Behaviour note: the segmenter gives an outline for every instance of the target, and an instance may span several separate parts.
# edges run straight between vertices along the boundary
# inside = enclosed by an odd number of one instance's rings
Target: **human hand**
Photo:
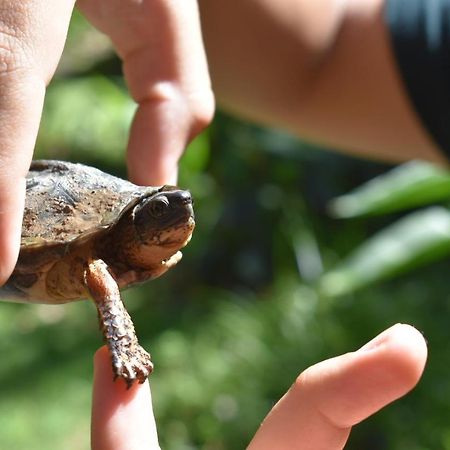
[[[202,42],[196,0],[177,2],[173,0],[80,0],[76,4],[91,22],[110,37],[123,63],[125,77],[131,94],[139,105],[130,133],[128,152],[128,166],[131,179],[139,184],[161,184],[175,182],[178,159],[187,143],[211,120],[214,105]],[[75,0],[32,0],[19,2],[8,0],[1,2],[0,13],[0,128],[0,286],[9,276],[17,258],[25,188],[25,177],[31,161],[42,110],[46,86],[52,78],[62,52]]]
[[[344,447],[352,427],[380,409],[405,394],[415,386],[423,371],[427,355],[426,344],[421,334],[409,325],[395,325],[382,333],[359,350],[318,363],[302,373],[292,387],[271,411],[249,445],[248,450],[295,450],[338,450]],[[123,382],[112,383],[111,364],[105,346],[95,356],[94,388],[92,418],[92,450],[119,450],[126,449],[141,450],[160,449],[152,410],[148,381],[142,385],[134,385],[129,391]]]

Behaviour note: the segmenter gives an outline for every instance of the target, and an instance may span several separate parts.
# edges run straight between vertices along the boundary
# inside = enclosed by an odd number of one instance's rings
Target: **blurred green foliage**
[[[419,450],[450,449],[450,391],[448,354],[450,299],[445,281],[450,265],[441,258],[449,252],[449,175],[443,170],[415,163],[392,171],[388,166],[357,160],[314,149],[286,135],[247,124],[219,113],[212,126],[192,143],[181,163],[180,185],[190,188],[196,200],[197,229],[180,265],[161,279],[123,293],[143,345],[152,352],[156,369],[151,381],[162,447],[169,450],[215,450],[244,448],[266,413],[304,368],[325,358],[356,349],[381,330],[397,322],[408,322],[423,330],[430,347],[429,364],[420,385],[410,394],[355,429],[347,448],[373,450]],[[101,343],[94,307],[88,301],[62,306],[2,304],[0,316],[0,381],[0,447],[12,450],[89,449],[91,357]],[[76,14],[61,69],[49,90],[35,156],[75,160],[94,165],[125,177],[124,155],[128,129],[135,107],[126,94],[119,64],[105,41]],[[417,211],[412,208],[439,201],[443,206]],[[351,193],[334,201],[332,211],[344,220],[329,215],[329,201],[347,192]]]
[[[415,211],[403,217],[365,241],[332,270],[324,275],[320,281],[320,289],[323,294],[329,296],[339,296],[359,289],[450,255],[450,210],[446,207],[434,206],[423,210]],[[336,217],[358,217],[402,210],[436,201],[447,203],[450,199],[450,172],[429,163],[415,161],[399,167],[373,179],[349,193],[334,199],[331,203],[331,209]]]

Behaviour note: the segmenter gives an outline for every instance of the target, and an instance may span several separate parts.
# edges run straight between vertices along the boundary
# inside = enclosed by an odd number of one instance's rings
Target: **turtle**
[[[121,299],[120,289],[158,277],[177,264],[182,256],[180,249],[190,241],[195,224],[192,198],[189,191],[168,185],[153,187],[139,186],[86,165],[56,160],[34,160],[26,179],[26,195],[19,257],[13,273],[0,289],[1,299],[30,303],[60,304],[88,298],[93,299],[97,309],[100,327],[111,356],[114,378],[122,378],[129,388],[136,381],[143,383],[154,368],[150,356],[139,344],[132,321]]]

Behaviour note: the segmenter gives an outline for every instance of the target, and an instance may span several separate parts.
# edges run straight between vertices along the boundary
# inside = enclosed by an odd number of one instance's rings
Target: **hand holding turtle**
[[[344,447],[352,427],[391,402],[407,393],[419,380],[425,364],[427,352],[425,341],[418,331],[407,325],[396,325],[382,333],[359,350],[321,362],[303,372],[291,388],[268,415],[249,446],[250,450],[274,449],[279,450],[338,450]],[[93,450],[120,450],[128,447],[137,450],[154,450],[159,448],[148,383],[133,385],[128,391],[124,382],[113,383],[111,377],[111,366],[106,348],[102,348],[95,356],[95,366],[91,437]]]
[[[173,182],[176,177],[176,167],[178,159],[187,142],[208,123],[212,116],[214,107],[201,37],[196,0],[177,2],[170,0],[82,0],[76,3],[88,19],[102,31],[109,35],[124,65],[124,72],[131,94],[139,105],[130,135],[128,161],[131,178],[137,183],[155,185]],[[46,85],[50,82],[61,56],[75,0],[33,0],[25,2],[3,2],[0,15],[0,143],[0,284],[4,283],[13,269],[17,256],[24,200],[25,178],[31,161],[43,105]]]

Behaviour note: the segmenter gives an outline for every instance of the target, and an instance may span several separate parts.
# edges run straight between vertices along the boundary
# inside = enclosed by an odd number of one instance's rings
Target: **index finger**
[[[177,163],[187,143],[212,119],[214,103],[201,34],[197,0],[144,0],[139,2],[128,0],[99,0],[95,1],[79,0],[78,5],[95,26],[109,35],[123,63],[123,70],[132,96],[139,105],[132,125],[128,148],[128,165],[131,179],[138,184],[156,184],[173,183],[176,178]]]
[[[94,378],[91,433],[91,440],[92,450],[120,450],[124,449],[143,450],[155,450],[160,449],[158,442],[155,420],[153,415],[151,397],[148,380],[141,384],[134,384],[129,390],[123,380],[113,381],[113,373],[111,367],[111,361],[106,347],[104,346],[97,351],[94,360]]]

